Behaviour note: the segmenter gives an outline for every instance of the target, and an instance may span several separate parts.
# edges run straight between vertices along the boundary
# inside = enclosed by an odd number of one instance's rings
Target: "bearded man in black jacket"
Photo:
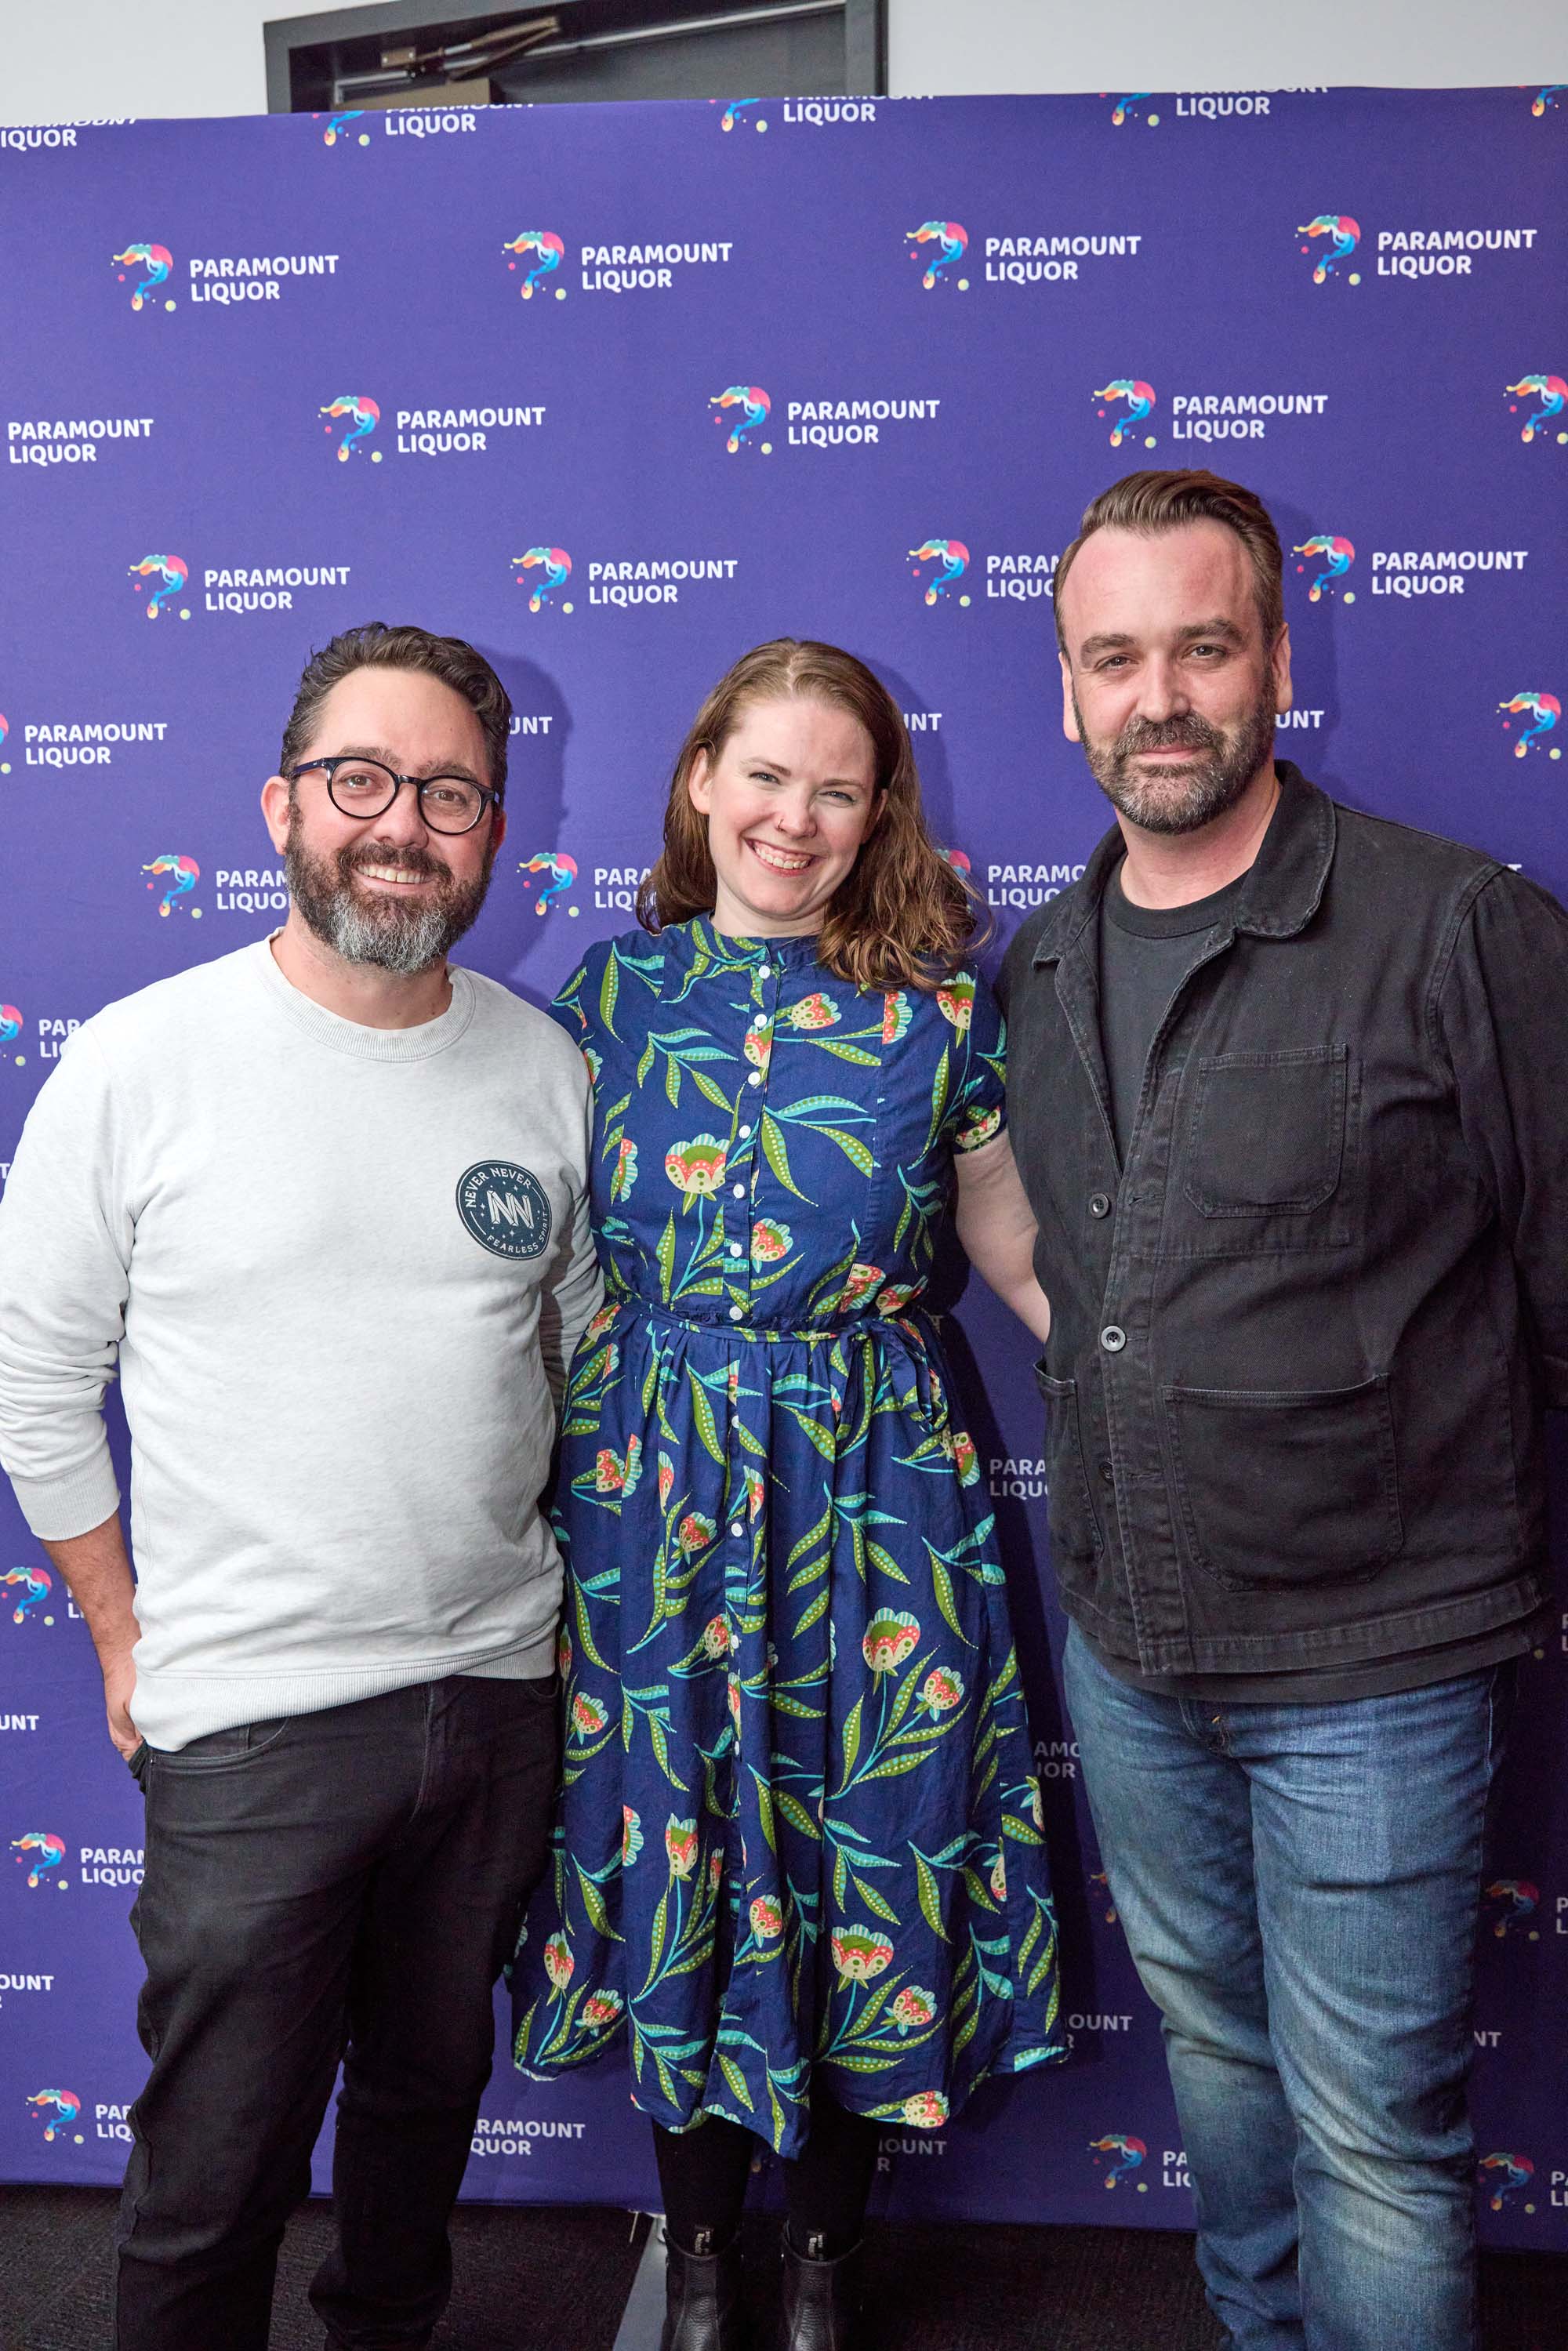
[[[1051,1546],[1071,1621],[1065,1684],[1108,1880],[1144,1982],[1159,2007],[1197,2210],[1199,2267],[1235,2351],[1473,2351],[1472,2141],[1464,2106],[1485,1819],[1522,1654],[1542,1631],[1548,1604],[1542,1413],[1568,1403],[1568,914],[1545,892],[1480,852],[1336,805],[1271,748],[1291,688],[1278,535],[1254,495],[1205,472],[1130,475],[1092,503],[1055,577],[1065,724],[1117,814],[1081,881],[1025,923],[1007,958],[1011,1137],[1040,1228],[1035,1269],[1053,1311],[1046,1361]]]

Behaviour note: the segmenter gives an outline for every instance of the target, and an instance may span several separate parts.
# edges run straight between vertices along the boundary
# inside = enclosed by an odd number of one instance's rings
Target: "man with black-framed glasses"
[[[340,2241],[311,2290],[330,2344],[355,2351],[426,2342],[450,2289],[446,2226],[492,2058],[491,1991],[545,1854],[556,1754],[552,1651],[560,1565],[539,1509],[566,1364],[601,1294],[587,1220],[587,1078],[580,1055],[551,1020],[445,958],[479,912],[503,832],[509,699],[488,664],[461,641],[375,624],[337,637],[307,667],[262,810],[290,881],[291,911],[275,936],[142,990],[86,1022],[34,1104],[0,1206],[0,1455],[30,1523],[89,1622],[103,1669],[110,1735],[146,1797],[145,1875],[132,1916],[148,1973],[138,2021],[152,2070],[136,2105],[120,2224],[117,2351],[265,2351],[277,2247],[343,2056],[334,2166]],[[99,1407],[118,1357],[132,1443],[133,1584]]]

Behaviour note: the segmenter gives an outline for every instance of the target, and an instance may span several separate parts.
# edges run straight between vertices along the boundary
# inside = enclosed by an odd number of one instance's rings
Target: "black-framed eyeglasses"
[[[288,774],[291,782],[314,768],[325,772],[329,798],[340,811],[354,819],[369,820],[385,813],[404,784],[413,787],[423,820],[434,831],[446,834],[463,834],[476,826],[489,807],[498,804],[498,794],[465,777],[440,774],[423,778],[396,773],[377,760],[358,756],[338,755],[300,762]]]

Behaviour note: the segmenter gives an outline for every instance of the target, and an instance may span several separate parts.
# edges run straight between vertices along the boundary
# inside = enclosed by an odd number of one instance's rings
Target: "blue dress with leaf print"
[[[788,2157],[805,2143],[813,2080],[848,2109],[914,2126],[940,2126],[988,2073],[1022,2070],[1064,2054],[1041,1813],[991,1515],[971,1440],[955,1422],[935,1323],[916,1306],[953,1188],[953,1158],[1003,1125],[1003,1025],[986,985],[966,969],[937,992],[858,993],[817,963],[815,940],[725,937],[702,920],[596,946],[557,1001],[595,1077],[593,1211],[609,1296],[578,1351],[567,1395],[556,1519],[568,1582],[560,1648],[566,1721],[564,1780],[549,1872],[530,1907],[512,1973],[517,2065],[548,2077],[595,2058],[628,2032],[635,2103],[670,2129],[717,2113],[758,2132]]]

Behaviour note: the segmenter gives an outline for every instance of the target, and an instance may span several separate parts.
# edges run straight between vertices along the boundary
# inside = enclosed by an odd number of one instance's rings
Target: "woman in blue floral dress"
[[[533,1902],[513,1972],[517,2064],[555,2076],[629,2037],[635,2102],[653,2117],[671,2242],[668,2351],[735,2342],[738,2217],[756,2134],[789,2159],[785,2342],[815,2342],[829,2310],[845,2325],[879,2124],[941,2126],[981,2079],[1060,2057],[1055,1936],[1032,1761],[994,1527],[973,1444],[956,1418],[936,1325],[919,1306],[941,1220],[952,1208],[970,1259],[1043,1339],[1049,1316],[1030,1268],[1034,1230],[1004,1133],[1002,1023],[988,987],[963,958],[974,921],[968,893],[925,834],[910,743],[892,698],[862,665],[833,648],[786,640],[748,653],[710,695],[679,759],[642,931],[595,946],[558,999],[595,1079],[593,1212],[608,1299],[578,1350],[566,1403],[556,1522],[569,1577],[560,1655],[566,1708],[564,1792],[550,1876]]]

